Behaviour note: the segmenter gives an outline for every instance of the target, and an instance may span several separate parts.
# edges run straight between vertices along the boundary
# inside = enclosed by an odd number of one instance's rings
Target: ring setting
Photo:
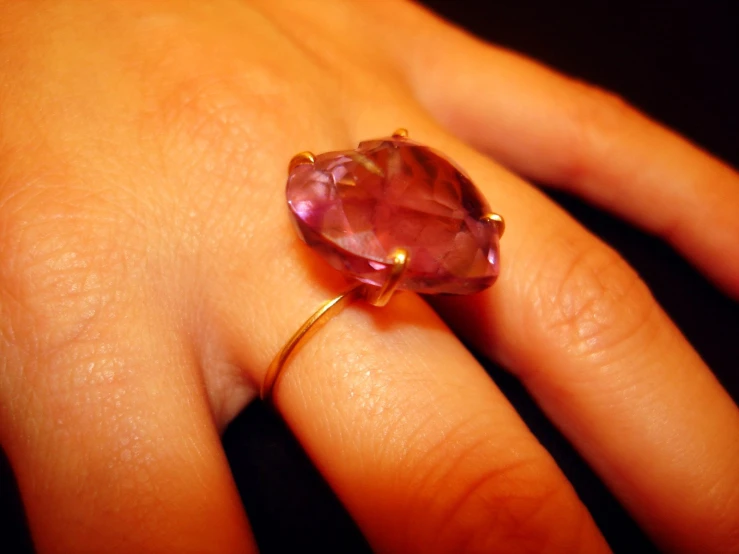
[[[353,285],[349,290],[321,306],[301,327],[275,357],[264,378],[260,392],[262,399],[270,399],[287,359],[318,327],[354,301],[362,299],[376,306],[384,306],[396,291],[405,290],[427,295],[444,294],[470,294],[482,291],[494,284],[499,272],[499,240],[506,228],[502,216],[491,211],[487,202],[466,173],[444,155],[429,147],[410,140],[406,129],[399,129],[389,137],[361,142],[356,149],[318,154],[302,152],[293,157],[288,167],[286,194],[289,214],[299,237],[330,265],[342,273]]]

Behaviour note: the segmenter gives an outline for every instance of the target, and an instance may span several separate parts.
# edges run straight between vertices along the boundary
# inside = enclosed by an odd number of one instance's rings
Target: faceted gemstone
[[[287,200],[293,220],[302,239],[334,267],[353,279],[380,287],[389,275],[394,251],[401,247],[409,253],[409,261],[398,288],[429,294],[443,293],[465,294],[481,291],[494,283],[499,271],[499,226],[484,217],[491,212],[487,203],[464,172],[434,150],[404,138],[392,138],[362,142],[356,150],[326,153],[316,156],[314,163],[299,164],[291,169],[287,184]]]

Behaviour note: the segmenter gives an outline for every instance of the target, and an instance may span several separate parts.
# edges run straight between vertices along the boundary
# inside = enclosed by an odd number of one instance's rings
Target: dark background
[[[737,167],[739,163],[739,25],[731,10],[734,0],[695,2],[662,0],[658,2],[565,0],[561,2],[542,0],[468,1],[428,0],[424,3],[445,17],[494,42],[528,54],[560,70],[614,91],[625,99]],[[224,444],[262,552],[317,550],[344,552],[369,552],[363,538],[279,420],[259,403],[253,403],[236,419],[224,436]],[[655,295],[736,399],[739,395],[739,305],[720,294],[665,245],[572,198],[557,193],[554,198],[624,255],[651,286]],[[578,456],[547,421],[515,380],[488,364],[492,376],[570,478],[615,552],[653,552],[657,551]],[[0,553],[32,552],[20,504],[6,460],[0,455]]]

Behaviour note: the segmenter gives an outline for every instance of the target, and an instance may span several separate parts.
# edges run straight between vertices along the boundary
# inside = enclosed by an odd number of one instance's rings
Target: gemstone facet
[[[291,167],[286,190],[289,211],[301,238],[329,263],[348,277],[380,288],[390,274],[393,254],[400,248],[408,253],[409,261],[397,288],[427,294],[465,294],[477,292],[491,286],[499,273],[499,240],[502,227],[496,219],[489,217],[491,212],[485,200],[464,172],[438,152],[401,136],[362,142],[356,150],[324,153]]]

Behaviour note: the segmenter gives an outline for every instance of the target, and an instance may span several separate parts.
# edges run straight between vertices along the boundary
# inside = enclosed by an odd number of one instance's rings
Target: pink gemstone
[[[286,191],[290,212],[302,239],[337,269],[349,277],[379,287],[388,278],[392,253],[399,247],[409,252],[409,262],[398,288],[429,294],[440,293],[463,294],[478,292],[493,284],[499,272],[499,226],[483,217],[491,212],[485,200],[463,171],[434,150],[406,139],[395,137],[362,142],[356,150],[326,153],[316,156],[315,164],[299,164],[290,171]]]

